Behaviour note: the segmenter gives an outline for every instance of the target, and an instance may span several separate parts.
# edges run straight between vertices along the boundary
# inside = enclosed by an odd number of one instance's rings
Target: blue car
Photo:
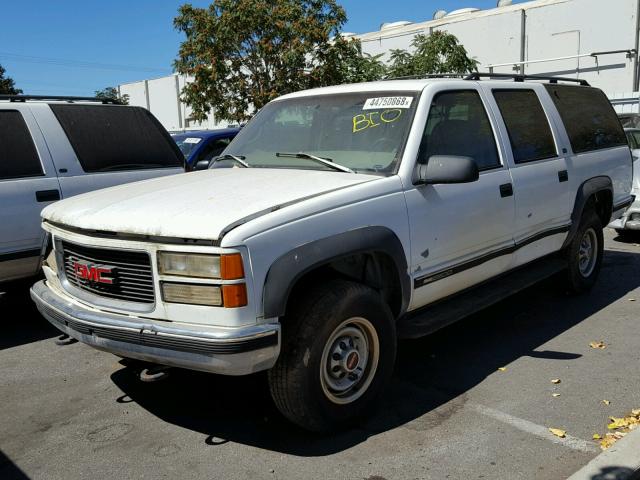
[[[193,170],[198,161],[205,160],[210,160],[215,157],[220,155],[227,146],[240,130],[240,128],[225,128],[227,129],[192,131],[182,133],[172,134],[174,140],[185,157],[187,171]]]

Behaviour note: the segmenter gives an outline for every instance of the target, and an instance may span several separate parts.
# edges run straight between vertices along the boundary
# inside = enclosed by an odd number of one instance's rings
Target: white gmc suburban
[[[287,418],[309,430],[322,431],[346,426],[370,410],[389,379],[394,366],[397,338],[425,335],[533,283],[564,270],[567,289],[583,293],[595,283],[603,255],[603,228],[631,204],[632,160],[622,126],[602,91],[570,79],[512,76],[496,80],[477,73],[464,78],[397,80],[324,88],[286,95],[266,105],[207,170],[119,186],[70,198],[47,207],[41,216],[50,240],[43,268],[47,279],[33,285],[31,296],[44,316],[63,332],[101,350],[158,364],[239,376],[267,369],[273,401]]]

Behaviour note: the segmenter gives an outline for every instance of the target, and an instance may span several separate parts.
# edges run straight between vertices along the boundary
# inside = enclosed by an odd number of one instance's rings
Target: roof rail
[[[70,96],[33,95],[14,95],[0,94],[0,100],[8,100],[11,102],[24,102],[28,100],[49,100],[73,102],[79,101],[88,102],[99,102],[105,104],[114,104],[119,105],[122,103],[118,100],[109,98],[92,97]]]
[[[460,79],[464,78],[466,74],[448,73],[444,73],[440,74],[427,74],[411,75],[396,77],[388,77],[383,79],[384,81],[391,80],[396,80],[419,79],[442,78],[460,78]]]
[[[586,80],[573,78],[559,77],[536,75],[500,73],[488,73],[474,72],[463,78],[466,80],[481,80],[482,78],[511,79],[517,82],[523,82],[526,80],[544,80],[554,84],[560,82],[565,82],[578,83],[582,86],[591,86]]]

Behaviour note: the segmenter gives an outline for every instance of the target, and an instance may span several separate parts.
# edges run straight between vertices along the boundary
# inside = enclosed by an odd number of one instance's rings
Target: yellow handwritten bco
[[[402,109],[389,109],[378,113],[378,111],[365,113],[355,115],[352,120],[353,122],[353,133],[359,132],[369,128],[373,128],[385,123],[392,123],[398,120],[402,114]]]

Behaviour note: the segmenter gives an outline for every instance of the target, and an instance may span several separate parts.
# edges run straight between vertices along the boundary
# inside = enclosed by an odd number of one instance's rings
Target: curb
[[[640,428],[636,428],[609,448],[601,453],[579,470],[570,476],[567,480],[605,480],[609,479],[622,480],[636,480],[640,479]]]

